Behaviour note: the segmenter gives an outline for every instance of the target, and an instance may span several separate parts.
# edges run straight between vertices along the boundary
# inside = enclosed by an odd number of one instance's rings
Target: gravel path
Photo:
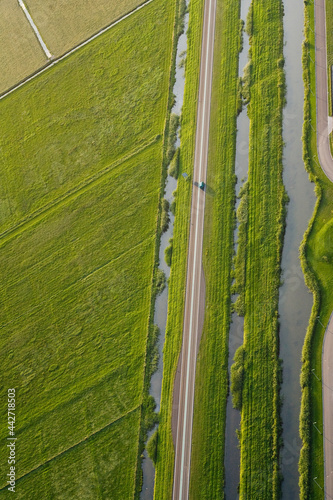
[[[32,28],[43,50],[45,54],[48,59],[51,59],[52,55],[50,51],[48,49],[40,34],[38,29],[33,20],[24,3],[22,0],[18,0],[18,2],[28,20],[28,21]]]

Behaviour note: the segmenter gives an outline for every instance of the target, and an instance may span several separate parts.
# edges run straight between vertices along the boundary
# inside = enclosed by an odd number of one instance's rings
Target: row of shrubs
[[[232,288],[232,294],[238,294],[236,301],[233,305],[234,311],[236,311],[239,316],[245,316],[245,291],[246,269],[247,239],[248,213],[248,203],[249,185],[246,181],[240,190],[238,197],[241,199],[237,211],[237,219],[239,224],[238,233],[238,249],[233,261],[234,267],[233,273],[234,281]]]

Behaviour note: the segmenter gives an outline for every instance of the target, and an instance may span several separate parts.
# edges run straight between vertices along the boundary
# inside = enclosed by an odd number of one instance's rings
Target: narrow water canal
[[[299,259],[299,247],[315,205],[314,187],[309,181],[302,159],[302,145],[301,140],[303,116],[303,87],[301,58],[302,54],[303,28],[303,2],[295,2],[295,0],[284,0],[285,13],[284,20],[284,33],[285,45],[284,49],[287,92],[287,104],[284,110],[283,131],[284,147],[284,182],[290,201],[288,205],[286,229],[282,259],[282,279],[284,283],[280,289],[279,313],[280,317],[280,356],[283,362],[283,381],[281,393],[283,399],[282,416],[284,446],[281,452],[281,467],[283,476],[282,495],[283,500],[294,500],[299,498],[298,477],[298,465],[301,442],[299,436],[299,419],[301,392],[300,384],[301,354],[312,305],[312,297],[305,285]]]
[[[240,412],[233,408],[231,394],[229,394],[227,404],[226,430],[225,439],[225,495],[227,500],[234,500],[238,498],[238,488],[240,477],[240,457],[239,442],[235,431],[240,428]],[[246,107],[244,107],[237,120],[237,132],[236,151],[235,172],[237,177],[236,192],[237,196],[242,186],[247,179],[248,169],[249,135],[249,120]],[[244,319],[235,313],[232,316],[232,321],[229,334],[229,357],[228,362],[229,374],[235,353],[238,347],[243,344],[243,335]],[[243,35],[243,49],[239,57],[239,76],[243,76],[243,70],[248,61],[249,43],[248,35],[244,32]],[[252,0],[241,0],[241,19],[246,20],[247,14]],[[235,251],[237,251],[238,223],[234,233]],[[237,199],[236,209],[240,201]]]
[[[282,261],[282,278],[285,282],[280,289],[280,356],[283,361],[283,382],[281,392],[283,399],[282,415],[284,447],[281,452],[281,467],[284,479],[282,486],[282,500],[294,500],[299,497],[298,482],[298,464],[300,445],[299,433],[300,387],[301,352],[312,305],[312,297],[305,286],[299,260],[299,247],[315,204],[315,196],[303,164],[301,139],[303,115],[303,88],[301,60],[303,33],[303,3],[292,0],[284,0],[285,11],[284,24],[284,33],[285,45],[284,49],[287,90],[287,104],[284,111],[283,134],[285,144],[284,155],[284,181],[290,200],[288,207],[286,230]],[[236,431],[240,424],[240,414],[232,408],[231,398],[229,395],[227,409],[225,455],[225,492],[227,500],[238,499],[239,469],[240,456]],[[154,320],[161,332],[159,343],[160,359],[157,371],[151,381],[151,393],[154,397],[159,411],[163,365],[162,355],[167,314],[167,302],[168,292],[167,287],[157,299]],[[248,164],[248,151],[249,121],[245,107],[237,120],[236,174],[238,178],[236,189],[237,194],[247,176]],[[183,70],[178,67],[182,53],[186,51],[188,15],[186,15],[185,32],[179,39],[177,54],[177,71],[174,91],[176,102],[173,112],[180,114],[183,100],[184,84]],[[234,314],[230,330],[229,351],[229,368],[236,350],[243,341],[243,319]],[[154,466],[145,453],[143,464],[143,484],[141,500],[149,500],[153,499],[154,481]],[[171,213],[169,231],[162,236],[160,251],[160,267],[169,277],[169,270],[164,262],[164,251],[172,234],[173,224],[173,217]],[[244,43],[239,62],[239,74],[242,75],[243,69],[247,62],[249,44],[247,36],[244,32]],[[176,187],[176,181],[168,176],[166,187],[165,198],[171,201],[173,192]],[[251,0],[241,0],[241,18],[245,21]]]
[[[156,298],[155,305],[154,323],[159,327],[160,333],[158,341],[159,357],[158,367],[151,380],[150,393],[154,398],[156,403],[156,412],[160,412],[160,405],[163,370],[163,351],[167,318],[168,294],[168,283],[163,292]],[[186,12],[184,20],[184,33],[179,38],[177,46],[175,82],[173,90],[175,97],[175,103],[171,112],[180,115],[183,103],[185,81],[184,74],[184,68],[182,62],[186,56],[187,44],[188,14]],[[152,500],[154,495],[155,468],[145,449],[142,465],[143,475],[143,482],[140,500]],[[169,244],[169,240],[173,234],[174,215],[169,211],[170,222],[168,230],[162,234],[160,243],[159,256],[159,268],[163,270],[168,279],[170,274],[170,269],[165,262],[164,257],[164,252]],[[168,175],[166,182],[164,198],[171,204],[173,200],[173,193],[177,186],[177,181],[172,177]],[[155,430],[154,429],[148,433],[148,439]],[[178,138],[176,146],[180,145]],[[186,1],[188,6],[189,0]]]
[[[301,59],[302,55],[303,27],[303,3],[292,0],[285,0],[284,33],[285,46],[284,48],[287,91],[287,103],[283,114],[284,162],[284,181],[290,200],[288,207],[285,238],[282,259],[283,284],[280,289],[279,313],[280,317],[280,356],[283,362],[283,382],[281,390],[283,405],[281,414],[283,426],[283,438],[284,446],[281,451],[281,468],[283,476],[282,491],[282,500],[295,500],[299,498],[298,477],[298,465],[300,446],[299,430],[301,353],[312,305],[312,297],[305,285],[299,259],[299,247],[315,205],[314,186],[310,183],[302,161],[302,144],[301,140],[303,116],[303,87]],[[232,408],[231,398],[229,395],[227,407],[225,469],[226,482],[225,486],[226,500],[238,499],[239,469],[240,454],[235,433],[240,424],[240,414]],[[237,128],[236,174],[238,178],[236,189],[237,195],[242,184],[242,179],[246,179],[248,163],[248,141],[249,121],[244,108],[238,119]],[[230,330],[229,351],[229,368],[236,350],[243,340],[243,319],[234,314]],[[239,63],[239,72],[240,76],[246,63],[249,45],[247,35],[244,33],[244,44]],[[250,0],[241,0],[241,18],[245,21],[250,4]],[[237,241],[237,227],[234,240]]]

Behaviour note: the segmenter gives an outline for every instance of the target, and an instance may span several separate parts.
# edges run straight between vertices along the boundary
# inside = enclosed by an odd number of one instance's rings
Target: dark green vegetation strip
[[[174,455],[171,427],[173,392],[174,380],[182,339],[185,287],[190,210],[192,189],[192,182],[186,181],[180,174],[176,197],[176,213],[173,240],[172,264],[169,288],[168,319],[163,361],[164,367],[163,377],[161,406],[156,465],[155,490],[154,499],[159,500],[169,500],[172,494]],[[183,110],[181,121],[181,147],[179,163],[179,171],[191,174],[193,169],[197,104],[203,11],[203,0],[191,0],[189,8],[190,12],[186,69],[186,79]]]
[[[245,312],[245,292],[246,270],[246,247],[248,224],[248,208],[249,186],[246,181],[241,188],[238,196],[240,199],[239,205],[237,211],[237,220],[239,224],[238,229],[238,237],[237,241],[238,245],[238,250],[234,258],[234,276],[235,280],[232,286],[232,290],[234,294],[239,294],[233,306],[239,316],[244,316]]]
[[[285,202],[285,191],[282,180],[282,110],[284,102],[283,39],[283,9],[281,0],[255,0],[251,5],[246,28],[250,36],[251,62],[248,69],[250,100],[248,111],[250,119],[250,134],[248,188],[248,216],[246,242],[240,242],[239,247],[246,244],[244,345],[244,375],[242,397],[241,430],[240,438],[241,450],[240,499],[275,499],[279,497],[279,437],[280,433],[279,400],[280,370],[278,356],[279,352],[278,331],[278,302],[280,278],[280,263],[284,230]]]
[[[1,101],[1,157],[0,231],[9,231],[28,220],[29,224],[2,243],[0,250],[1,397],[5,401],[8,387],[17,388],[17,437],[20,442],[17,465],[18,477],[24,476],[21,496],[28,499],[30,490],[37,492],[36,497],[49,498],[47,483],[59,485],[69,498],[132,498],[134,493],[140,432],[148,423],[144,407],[152,403],[146,397],[145,375],[150,373],[146,366],[153,351],[148,326],[151,309],[153,277],[159,228],[159,212],[162,172],[162,141],[158,137],[164,134],[169,96],[170,70],[176,2],[153,1],[150,5],[40,77]],[[3,446],[0,452],[2,464],[7,462],[7,450]],[[8,435],[3,425],[0,432],[1,441]],[[40,209],[44,216],[30,224]],[[89,477],[92,489],[85,487]],[[4,474],[0,487],[7,483]],[[5,422],[4,405],[1,414]]]
[[[217,7],[210,133],[207,186],[206,191],[204,254],[204,266],[206,286],[205,312],[205,323],[198,356],[196,382],[192,446],[190,499],[207,500],[224,498],[224,440],[227,396],[228,392],[228,338],[231,310],[231,272],[232,268],[235,195],[235,159],[236,121],[238,109],[238,56],[241,44],[239,27],[240,2],[233,0],[218,0]]]
[[[326,14],[327,36],[327,58],[328,70],[332,64],[333,66],[333,37],[331,32],[333,20],[333,4],[332,0],[327,0],[325,1],[326,7]],[[308,4],[311,2],[307,3]]]
[[[306,232],[300,249],[301,261],[307,285],[313,294],[314,302],[302,354],[302,372],[301,376],[302,396],[300,423],[300,433],[303,443],[301,451],[299,466],[300,478],[300,500],[316,499],[321,500],[325,497],[323,492],[312,479],[316,477],[319,484],[324,488],[323,445],[322,437],[314,427],[312,423],[316,421],[321,423],[323,418],[322,407],[322,381],[317,379],[322,372],[322,344],[324,336],[324,327],[320,324],[327,325],[333,308],[332,288],[333,284],[333,259],[332,248],[333,226],[333,186],[320,167],[317,155],[317,140],[315,131],[316,115],[315,82],[315,51],[314,28],[314,7],[312,3],[305,2],[305,39],[303,49],[303,75],[305,92],[303,138],[303,156],[305,165],[311,181],[315,182],[315,190],[317,201],[313,216]],[[329,28],[327,42],[328,60],[331,65],[333,58],[333,45]],[[328,24],[332,20],[333,6],[332,0],[326,1]],[[317,424],[321,429],[323,424]],[[319,315],[320,321],[316,321]]]

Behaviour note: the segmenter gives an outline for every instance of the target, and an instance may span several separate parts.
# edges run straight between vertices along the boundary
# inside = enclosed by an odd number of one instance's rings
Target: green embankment
[[[333,32],[331,27],[333,26],[333,2],[330,0],[325,0],[326,14],[326,23],[327,27],[326,31],[327,39],[326,37],[327,49],[327,60],[328,74],[327,76],[328,80],[328,115],[333,117],[333,104],[332,100],[333,88],[332,74],[333,64]],[[329,135],[331,152],[333,157],[333,135],[332,131]]]
[[[174,460],[174,452],[171,428],[171,423],[174,379],[181,347],[185,293],[186,259],[188,243],[190,212],[192,190],[191,175],[193,169],[197,103],[199,76],[203,11],[204,0],[191,0],[189,7],[189,18],[188,43],[186,65],[186,79],[184,99],[181,121],[181,145],[179,163],[179,173],[185,172],[190,175],[187,181],[180,175],[177,189],[175,223],[173,237],[172,266],[169,287],[168,318],[167,324],[163,363],[163,375],[160,420],[158,439],[154,499],[159,500],[169,500],[172,495],[172,491]]]
[[[333,64],[333,38],[332,34],[333,18],[333,2],[330,0],[325,0],[326,14],[326,20],[327,28],[326,32],[327,36],[326,40],[327,46],[327,58],[328,76],[327,74],[328,82],[328,112],[329,116],[333,116],[332,101],[332,91],[333,89],[332,74],[331,72]],[[333,154],[333,133],[331,132],[329,136],[330,142],[331,154]]]
[[[248,110],[250,121],[250,133],[246,238],[239,245],[239,250],[246,255],[245,268],[243,386],[241,395],[242,405],[240,440],[241,452],[240,499],[275,499],[279,497],[280,481],[279,473],[280,401],[279,394],[280,378],[278,328],[278,302],[280,279],[280,264],[284,230],[285,206],[285,191],[282,179],[282,112],[285,88],[283,64],[283,8],[281,0],[255,0],[251,5],[246,28],[250,36],[251,62],[248,67],[246,90],[250,95]]]
[[[320,167],[317,155],[317,140],[315,130],[316,118],[315,73],[314,8],[313,3],[305,2],[305,39],[303,49],[303,75],[305,92],[303,138],[303,156],[305,165],[311,181],[315,182],[315,190],[317,197],[317,201],[313,216],[306,232],[300,249],[301,261],[307,285],[313,294],[314,302],[302,354],[302,372],[301,376],[302,398],[300,421],[300,433],[303,443],[299,464],[300,480],[300,500],[321,500],[325,497],[322,489],[324,485],[323,444],[322,436],[313,425],[313,421],[317,422],[317,426],[322,432],[322,393],[321,370],[322,345],[325,328],[321,325],[327,325],[333,308],[333,299],[332,295],[333,279],[332,253],[333,185],[327,178]],[[331,37],[330,30],[328,30],[328,62],[332,64],[333,52],[333,43]],[[327,8],[327,23],[332,19],[333,7],[332,0],[326,2]],[[314,476],[319,486],[314,482]]]
[[[328,92],[329,108],[329,115],[331,116],[333,115],[332,104],[332,94],[331,67],[333,64],[333,38],[332,34],[333,18],[333,2],[330,0],[325,0],[326,14],[326,20],[327,28],[326,32],[327,36],[326,43],[327,41],[327,55],[328,77],[328,86],[329,94]],[[332,133],[331,136],[332,138]]]
[[[231,310],[231,275],[232,269],[235,196],[235,159],[236,121],[238,109],[238,56],[241,45],[240,28],[240,2],[233,0],[217,0],[217,10],[214,55],[214,62],[208,167],[206,197],[204,243],[204,267],[206,287],[205,306],[205,322],[198,355],[196,381],[192,446],[190,499],[207,500],[224,498],[224,440],[227,396],[228,392],[228,338]]]
[[[151,313],[162,179],[162,136],[165,132],[169,97],[170,70],[176,2],[157,0],[142,10],[44,74],[1,101],[0,173],[0,262],[1,338],[0,363],[2,367],[1,398],[5,402],[8,387],[16,387],[17,393],[17,498],[62,498],[133,498],[136,485],[139,443],[150,413],[141,410],[152,404],[146,394],[145,377],[148,373],[154,330],[148,337],[148,324]],[[2,477],[0,498],[7,497],[6,480]],[[7,451],[3,447],[0,452],[2,463],[7,463]],[[0,434],[2,441],[8,434],[3,425]],[[6,418],[4,405],[1,413],[3,422]]]

